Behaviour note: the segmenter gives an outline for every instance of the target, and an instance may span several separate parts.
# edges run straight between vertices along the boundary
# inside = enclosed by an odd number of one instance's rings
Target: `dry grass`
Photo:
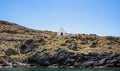
[[[37,49],[36,47],[36,50],[44,49],[44,48],[48,49],[51,54],[54,54],[55,52],[55,50],[59,49],[57,48],[62,48],[71,52],[76,52],[74,53],[79,52],[84,53],[95,52],[100,53],[105,52],[109,52],[120,53],[119,50],[120,52],[120,43],[116,41],[108,40],[106,37],[101,37],[93,34],[87,35],[89,34],[77,34],[73,36],[69,35],[68,35],[64,37],[57,37],[55,32],[43,31],[34,30],[27,28],[25,28],[25,27],[13,24],[7,22],[7,23],[6,25],[4,21],[4,23],[5,24],[0,25],[0,38],[4,38],[3,39],[0,43],[0,49],[6,50],[6,49],[10,48],[14,49],[14,50],[19,52],[19,51],[18,47],[25,41],[29,39],[31,39],[35,40],[36,42],[34,42],[34,43],[39,45]],[[68,48],[69,43],[67,43],[67,45],[62,46],[60,45],[66,42],[64,41],[66,41],[69,40],[77,43],[77,50],[75,51]],[[21,60],[25,58],[26,58],[27,55],[29,55],[29,53],[27,54],[23,54],[11,55],[10,57],[13,59],[21,59]],[[45,45],[40,45],[40,44],[37,40],[41,39],[39,38],[44,38],[46,43]],[[90,45],[93,41],[94,42],[96,43],[96,47],[92,47],[91,49]],[[6,54],[2,51],[0,51],[0,56],[4,55]],[[112,41],[112,45],[110,42]],[[0,23],[1,24],[1,20]]]

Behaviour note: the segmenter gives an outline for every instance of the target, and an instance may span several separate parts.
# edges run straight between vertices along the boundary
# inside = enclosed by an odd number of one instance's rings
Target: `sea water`
[[[120,69],[70,69],[56,68],[1,68],[0,71],[120,71]]]

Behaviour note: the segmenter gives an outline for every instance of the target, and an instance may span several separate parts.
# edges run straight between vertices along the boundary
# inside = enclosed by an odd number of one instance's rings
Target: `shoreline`
[[[25,68],[120,68],[120,54],[114,53],[101,53],[103,54],[93,53],[86,54],[80,53],[72,53],[68,51],[61,49],[59,49],[55,55],[51,56],[49,56],[49,55],[45,53],[46,54],[41,54],[45,52],[37,52],[27,58],[28,59],[22,62],[17,61],[7,62],[9,61],[5,61],[2,63],[0,68],[20,68],[18,67],[22,68],[20,67]],[[37,56],[42,56],[40,57]]]
[[[16,67],[10,66],[0,66],[0,70],[2,68],[30,68],[28,69],[34,68],[38,68],[42,69],[47,68],[54,68],[67,69],[120,69],[120,67],[106,67],[102,66],[94,67],[79,67],[67,66],[20,66]]]

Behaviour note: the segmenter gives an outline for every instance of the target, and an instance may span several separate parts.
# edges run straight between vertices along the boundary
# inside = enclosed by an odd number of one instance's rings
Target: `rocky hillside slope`
[[[14,23],[12,23],[5,21],[0,21],[0,65],[4,66],[8,65],[9,66],[13,65],[14,66],[19,66],[26,65],[21,63],[27,63],[34,66],[48,66],[69,67],[94,67],[98,66],[107,67],[120,67],[120,37],[106,36],[99,36],[95,34],[69,34],[63,37],[61,37],[57,36],[55,32],[45,31],[35,30],[18,25]]]

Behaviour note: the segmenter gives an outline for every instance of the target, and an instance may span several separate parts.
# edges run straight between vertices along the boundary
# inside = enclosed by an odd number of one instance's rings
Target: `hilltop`
[[[0,21],[0,34],[3,34],[3,35],[1,35],[3,37],[3,36],[6,37],[6,36],[8,37],[8,36],[11,36],[12,35],[14,38],[17,38],[18,37],[18,38],[25,38],[26,39],[26,38],[33,38],[38,36],[49,36],[49,35],[54,35],[55,33],[54,32],[50,32],[50,31],[40,31],[40,30],[34,30],[23,26],[21,26],[15,23],[12,23],[7,21]],[[9,35],[7,36],[7,35]]]
[[[65,36],[61,37],[57,36],[57,33],[55,32],[48,31],[36,30],[24,27],[17,24],[5,21],[0,21],[0,62],[3,66],[6,65],[10,65],[11,62],[12,63],[13,67],[15,63],[19,65],[21,64],[15,62],[20,62],[38,65],[39,66],[60,66],[64,67],[68,66],[79,67],[101,66],[108,66],[119,67],[120,65],[120,42],[120,37],[106,36],[99,36],[95,34],[69,34]],[[6,63],[6,62],[10,62],[10,63]]]

